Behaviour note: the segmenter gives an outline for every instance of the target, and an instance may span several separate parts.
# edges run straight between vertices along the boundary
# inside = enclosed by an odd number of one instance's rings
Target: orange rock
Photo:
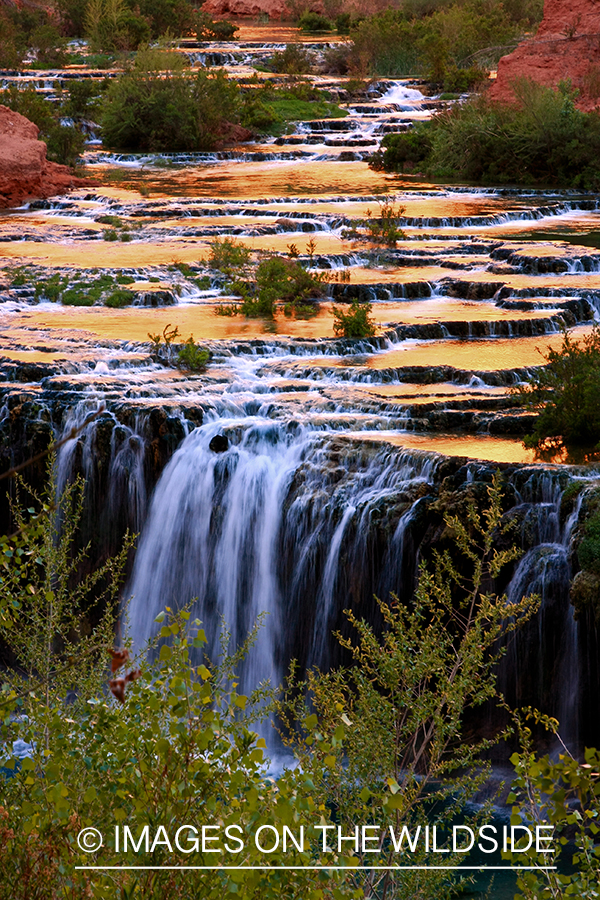
[[[233,17],[237,18],[256,17],[267,14],[270,20],[278,20],[287,14],[286,0],[206,0],[202,7],[203,11],[217,17]]]
[[[46,157],[46,144],[38,139],[39,130],[37,126],[25,117],[0,105],[0,207],[10,207],[17,206],[28,200],[45,198],[65,192],[74,187],[94,183],[74,177],[68,167],[48,161]]]
[[[562,81],[570,79],[573,87],[579,91],[577,106],[587,112],[600,107],[600,4],[595,0],[546,0],[543,19],[534,38],[523,42],[514,52],[499,61],[497,79],[490,89],[489,95],[492,100],[511,103],[516,99],[511,85],[515,78],[525,77],[545,86],[555,87]]]

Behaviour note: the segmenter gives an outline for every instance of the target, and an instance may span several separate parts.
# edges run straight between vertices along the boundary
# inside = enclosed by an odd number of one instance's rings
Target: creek
[[[234,643],[242,640],[259,616],[264,622],[242,677],[246,689],[267,677],[279,683],[292,656],[303,666],[336,664],[341,658],[333,630],[345,630],[345,607],[378,623],[376,596],[411,599],[420,560],[440,541],[444,512],[460,511],[501,469],[506,487],[506,515],[515,519],[523,557],[500,586],[513,599],[533,590],[542,596],[542,612],[511,645],[499,677],[509,698],[560,718],[563,738],[572,746],[600,741],[594,708],[600,686],[596,628],[591,611],[575,621],[569,596],[581,510],[597,486],[598,465],[593,457],[541,461],[521,443],[533,420],[512,389],[544,361],[540,351],[560,345],[564,326],[577,337],[589,332],[600,311],[599,201],[595,196],[558,191],[440,185],[372,172],[364,161],[388,131],[407,127],[447,102],[424,94],[424,86],[400,80],[374,80],[359,99],[349,98],[345,78],[310,76],[348,112],[347,117],[299,122],[287,135],[212,153],[137,155],[106,153],[93,130],[84,163],[99,186],[0,213],[0,433],[4,461],[14,461],[102,407],[103,413],[61,449],[57,462],[59,488],[78,471],[86,475],[87,527],[96,559],[117,548],[127,527],[141,534],[127,587],[129,630],[138,649],[154,632],[153,620],[162,607],[194,601],[216,654],[220,619],[225,619]],[[223,280],[206,265],[211,240],[233,236],[255,251],[298,252],[300,260],[326,278],[326,295],[315,317],[304,319],[277,314],[273,322],[214,314],[230,298],[222,292]],[[290,37],[245,27],[238,41],[222,45],[180,44],[194,66],[225,66],[233,77],[246,77]],[[107,272],[127,280],[137,299],[128,309],[60,305],[34,286],[55,274],[83,283]],[[148,336],[172,325],[209,347],[213,355],[205,374],[186,374],[151,353]],[[332,304],[368,299],[379,328],[377,337],[356,341],[334,338]],[[351,226],[387,202],[401,207],[402,237],[394,248],[377,245],[353,235]],[[51,97],[56,81],[104,75],[72,68],[63,72],[7,74],[2,83],[29,81]],[[112,241],[103,240],[107,215],[128,226]],[[227,437],[227,450],[217,453],[209,447],[216,434]],[[564,490],[576,479],[584,485],[578,500]],[[327,41],[307,45],[318,55]]]

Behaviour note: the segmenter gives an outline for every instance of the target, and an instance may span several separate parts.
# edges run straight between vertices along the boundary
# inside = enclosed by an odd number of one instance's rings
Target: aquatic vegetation
[[[197,373],[204,371],[209,361],[211,356],[210,352],[194,341],[193,335],[191,334],[177,354],[177,363],[178,367]]]
[[[332,310],[334,318],[334,332],[336,336],[348,338],[361,338],[373,336],[376,332],[376,325],[371,315],[372,309],[372,304],[363,302],[356,300],[350,306],[347,312],[342,308],[333,306]]]
[[[228,274],[235,270],[243,268],[250,262],[251,250],[241,242],[233,238],[224,237],[215,239],[211,243],[208,261],[209,266]]]

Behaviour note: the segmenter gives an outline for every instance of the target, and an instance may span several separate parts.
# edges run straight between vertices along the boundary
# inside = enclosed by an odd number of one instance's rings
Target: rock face
[[[214,16],[219,17],[223,16],[239,18],[249,17],[268,16],[270,20],[280,20],[286,13],[286,0],[208,0],[203,5],[203,10]]]
[[[516,99],[511,85],[515,78],[526,77],[545,86],[556,87],[560,81],[570,79],[572,84],[580,93],[576,104],[581,110],[590,111],[600,107],[600,4],[595,0],[546,0],[543,19],[534,38],[524,42],[512,53],[499,61],[497,80],[490,89],[489,95],[493,100],[511,103]]]
[[[71,188],[89,183],[72,175],[68,167],[51,162],[46,159],[46,144],[38,139],[39,128],[28,119],[4,106],[0,106],[0,207],[10,207],[19,205],[27,200],[44,198],[65,192]]]

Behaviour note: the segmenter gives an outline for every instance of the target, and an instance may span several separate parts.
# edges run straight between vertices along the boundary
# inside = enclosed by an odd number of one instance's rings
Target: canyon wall
[[[573,86],[579,93],[576,106],[585,111],[592,111],[600,106],[600,3],[596,0],[573,0],[567,4],[562,0],[546,0],[543,19],[535,37],[522,43],[514,52],[500,59],[497,78],[490,90],[490,98],[502,102],[513,102],[515,98],[513,87],[514,80],[524,77],[546,86],[555,87],[562,81],[570,80]]]
[[[90,183],[73,176],[68,167],[46,160],[46,144],[38,138],[39,130],[37,126],[25,117],[3,106],[0,106],[0,208],[19,206],[24,202],[34,199],[41,199],[67,192],[70,188]]]

